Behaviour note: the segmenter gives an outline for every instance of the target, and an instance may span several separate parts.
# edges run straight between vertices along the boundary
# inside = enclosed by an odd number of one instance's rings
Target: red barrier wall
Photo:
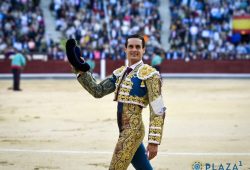
[[[172,61],[165,60],[161,67],[161,72],[164,73],[250,73],[250,60],[223,61],[200,61],[196,60],[196,61],[185,62],[181,60]],[[27,65],[24,70],[24,73],[70,73],[71,69],[68,63],[64,61],[48,61],[32,60],[34,61],[29,61]],[[124,60],[107,60],[107,75],[111,74],[113,70],[120,66],[124,65]],[[0,60],[0,73],[10,73],[10,61]],[[93,72],[100,73],[100,61],[96,59],[96,68]]]

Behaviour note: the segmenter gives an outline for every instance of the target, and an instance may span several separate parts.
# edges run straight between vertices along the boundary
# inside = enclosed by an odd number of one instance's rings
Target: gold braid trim
[[[116,77],[120,76],[125,72],[126,68],[125,66],[121,66],[121,67],[113,71],[113,73]]]
[[[136,104],[142,106],[142,107],[146,107],[148,103],[147,104],[147,100],[144,99],[144,98],[136,96],[132,96],[120,94],[119,93],[117,101],[124,103]]]
[[[160,75],[158,71],[154,68],[146,64],[143,64],[138,70],[137,75],[139,79],[144,80],[145,80],[155,75]]]

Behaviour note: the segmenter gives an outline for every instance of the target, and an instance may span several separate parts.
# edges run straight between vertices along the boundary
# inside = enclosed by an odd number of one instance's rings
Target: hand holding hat
[[[82,55],[80,47],[78,46],[76,40],[74,39],[69,39],[66,43],[66,52],[68,60],[73,67],[77,70],[84,72],[85,72],[89,71],[90,67],[88,63],[85,62],[83,57],[81,57]]]

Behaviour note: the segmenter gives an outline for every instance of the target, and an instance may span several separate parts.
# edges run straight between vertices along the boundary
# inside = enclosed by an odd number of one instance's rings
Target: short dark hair
[[[133,38],[138,38],[142,40],[142,46],[144,49],[145,45],[145,41],[143,36],[139,34],[132,34],[134,35],[130,35],[126,37],[125,47],[127,48],[128,43],[128,39]]]

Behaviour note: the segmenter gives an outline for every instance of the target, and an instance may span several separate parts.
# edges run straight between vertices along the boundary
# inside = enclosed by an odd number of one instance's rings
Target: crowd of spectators
[[[5,53],[7,57],[16,50],[24,52],[25,54],[40,53],[46,53],[49,59],[65,59],[65,53],[62,47],[65,42],[68,38],[75,38],[80,44],[84,57],[92,59],[108,58],[113,59],[125,59],[124,49],[125,39],[127,35],[135,33],[141,33],[147,42],[146,54],[144,55],[144,59],[150,59],[153,55],[158,54],[169,60],[174,60],[179,59],[187,61],[198,59],[208,59],[212,60],[229,59],[250,59],[250,34],[245,34],[235,33],[232,29],[232,17],[236,15],[240,16],[250,14],[250,2],[246,0],[170,0],[170,9],[171,19],[170,36],[169,41],[171,45],[169,51],[164,51],[161,44],[161,33],[162,21],[158,9],[160,4],[159,0],[51,0],[49,8],[56,20],[55,25],[55,29],[61,32],[65,39],[60,42],[54,42],[48,34],[45,38],[45,28],[44,17],[40,6],[40,0],[1,0],[0,5],[0,54]]]
[[[70,0],[51,0],[50,10],[53,12],[56,19],[56,30],[61,31],[66,38],[74,38],[79,42],[81,47],[82,47],[84,56],[86,57],[98,59],[99,58],[124,59],[125,57],[124,51],[125,37],[129,34],[136,33],[140,33],[144,35],[148,42],[147,43],[148,50],[145,57],[150,56],[153,52],[161,50],[161,42],[160,38],[161,30],[161,20],[158,9],[159,5],[159,0],[84,0],[80,1]]]
[[[44,36],[45,28],[44,19],[42,11],[39,6],[40,0],[1,0],[0,3],[0,54],[6,54],[6,58],[7,57],[16,50],[23,52],[27,54],[31,54],[34,52],[45,52],[46,48],[42,44],[42,40]]]
[[[237,59],[250,59],[250,35],[246,34],[234,33],[231,24],[233,15],[240,16],[250,14],[250,2],[247,0],[186,0],[170,0],[171,22],[171,28],[170,41],[171,47],[166,56],[167,59],[183,59],[187,61],[195,59],[212,59],[210,60],[228,59],[232,60]]]

